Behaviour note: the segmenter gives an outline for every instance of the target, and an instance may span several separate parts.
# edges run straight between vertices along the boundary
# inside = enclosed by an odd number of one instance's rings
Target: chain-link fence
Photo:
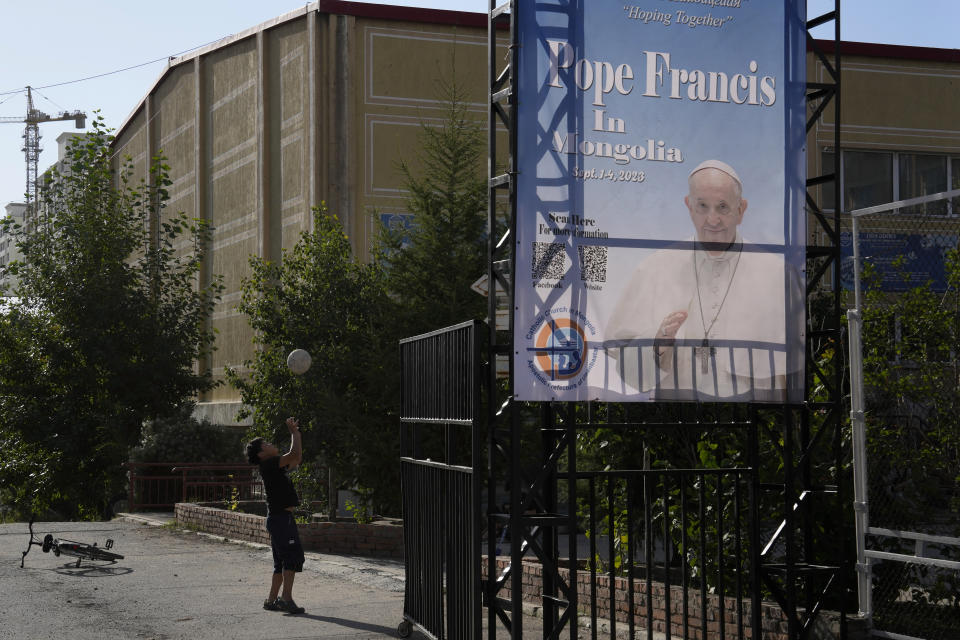
[[[853,213],[853,229],[844,236],[843,284],[856,292],[860,320],[861,363],[854,356],[852,366],[862,365],[862,414],[858,414],[854,389],[854,442],[857,447],[857,429],[862,429],[861,453],[867,473],[862,478],[866,495],[857,497],[868,505],[860,528],[862,561],[870,564],[871,588],[866,607],[872,607],[874,635],[882,637],[919,638],[960,638],[960,346],[960,217],[946,214],[947,196],[908,200],[896,208],[878,207]]]
[[[957,590],[948,591],[948,587],[957,585],[958,571],[912,562],[893,560],[882,560],[872,564],[874,606],[873,627],[877,635],[895,634],[908,637],[930,639],[955,639],[960,637],[960,609],[956,605]]]

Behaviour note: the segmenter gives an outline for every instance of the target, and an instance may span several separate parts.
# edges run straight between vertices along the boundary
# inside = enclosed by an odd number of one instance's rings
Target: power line
[[[67,81],[35,87],[31,87],[35,90],[57,87],[82,82],[115,74],[150,65],[162,61],[169,61],[170,59],[209,45],[224,39],[219,37],[219,39],[195,46],[185,50],[166,56],[154,59],[146,62],[107,72]],[[23,93],[27,90],[24,88],[0,92],[0,96]]]
[[[63,107],[45,95],[41,93],[35,88],[33,88],[33,91],[52,104],[62,111],[67,111]]]
[[[15,92],[10,94],[9,95],[6,99],[0,100],[0,105],[1,105],[13,98],[16,94]]]

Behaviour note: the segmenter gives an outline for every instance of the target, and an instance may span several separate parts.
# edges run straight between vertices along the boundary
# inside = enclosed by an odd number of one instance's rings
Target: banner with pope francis
[[[519,3],[518,18],[521,39],[518,100],[517,211],[514,329],[514,395],[521,401],[695,401],[794,403],[803,400],[805,321],[805,0],[636,0],[632,2],[539,0]]]

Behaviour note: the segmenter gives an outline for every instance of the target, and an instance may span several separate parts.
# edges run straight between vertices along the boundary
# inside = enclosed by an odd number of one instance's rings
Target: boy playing
[[[281,456],[278,447],[258,437],[246,444],[246,453],[249,463],[259,465],[259,471],[266,491],[268,511],[266,525],[271,539],[274,567],[268,599],[264,601],[263,609],[302,615],[304,608],[297,606],[293,599],[292,592],[295,574],[302,571],[304,556],[293,511],[299,503],[299,498],[287,472],[297,466],[302,458],[301,436],[298,421],[291,417],[286,419],[286,425],[291,435],[291,444],[288,452]]]

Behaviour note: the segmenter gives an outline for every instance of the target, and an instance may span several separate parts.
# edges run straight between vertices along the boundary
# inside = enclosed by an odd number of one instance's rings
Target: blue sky
[[[78,109],[91,113],[99,108],[109,127],[119,127],[164,69],[166,58],[244,30],[306,4],[287,0],[166,0],[162,3],[145,3],[116,0],[92,0],[76,6],[54,0],[34,0],[23,3],[5,2],[0,54],[0,117],[24,117],[26,110],[25,86],[41,87],[34,98],[36,107],[48,113]],[[946,48],[960,47],[956,26],[960,11],[958,0],[922,0],[908,4],[898,0],[843,0],[842,36],[845,40]],[[0,128],[0,216],[6,202],[21,201],[26,181],[21,123],[1,123]],[[391,0],[388,4],[482,12],[487,11],[488,0]],[[62,131],[73,130],[69,123],[40,124],[42,139],[41,171],[56,160],[56,138]],[[833,5],[833,0],[810,0],[810,15]],[[111,72],[134,66],[138,68],[116,73]],[[832,32],[817,35],[832,38]]]

